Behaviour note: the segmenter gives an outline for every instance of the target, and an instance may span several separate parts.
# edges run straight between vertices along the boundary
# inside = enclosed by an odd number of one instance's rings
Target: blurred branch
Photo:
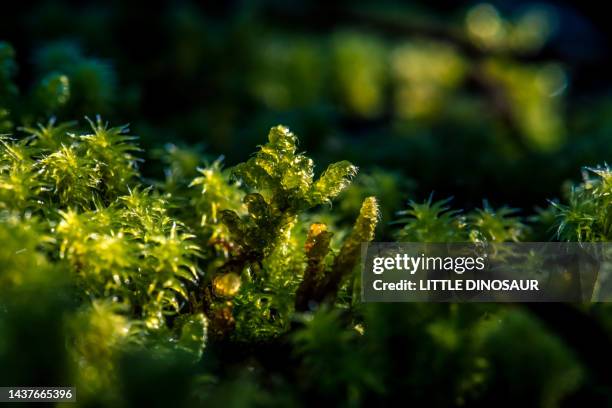
[[[507,134],[522,151],[528,151],[529,147],[522,136],[522,132],[517,124],[512,111],[512,105],[506,90],[503,85],[487,74],[480,63],[476,63],[471,66],[467,76],[469,82],[482,92],[489,103],[487,105],[494,115],[501,120],[507,130]]]
[[[444,41],[452,44],[468,57],[477,59],[485,57],[500,56],[509,57],[522,62],[533,62],[554,60],[564,60],[563,56],[555,54],[550,56],[548,52],[534,52],[526,53],[507,50],[494,50],[481,48],[467,36],[460,24],[451,24],[416,8],[398,7],[382,7],[378,4],[372,7],[362,6],[350,8],[345,5],[325,4],[325,15],[321,14],[320,8],[313,6],[308,8],[271,7],[264,11],[275,22],[283,22],[294,29],[298,27],[302,27],[310,31],[318,29],[324,31],[337,29],[341,27],[349,28],[353,27],[374,31],[384,36],[399,38],[408,37],[424,37]]]

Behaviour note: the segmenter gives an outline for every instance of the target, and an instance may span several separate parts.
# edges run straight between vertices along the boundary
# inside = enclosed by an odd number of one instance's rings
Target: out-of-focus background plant
[[[610,119],[610,24],[600,5],[543,2],[319,2],[266,1],[201,3],[193,2],[22,2],[0,13],[0,309],[0,385],[76,385],[80,405],[210,405],[235,406],[332,404],[349,407],[394,400],[434,406],[487,406],[502,401],[551,407],[612,401],[608,361],[612,319],[607,305],[365,305],[358,302],[359,282],[355,268],[359,242],[372,240],[427,241],[610,240]]]
[[[596,7],[538,2],[463,3],[437,5],[395,2],[338,3],[257,1],[202,5],[186,1],[175,4],[146,4],[114,2],[73,4],[54,2],[16,5],[16,11],[1,15],[1,37],[13,46],[0,52],[3,62],[13,54],[16,62],[3,64],[2,81],[12,75],[30,99],[25,106],[13,106],[2,122],[35,123],[52,115],[71,120],[100,113],[113,122],[129,120],[147,147],[169,142],[203,144],[211,156],[223,154],[230,165],[243,161],[272,124],[283,123],[302,136],[301,147],[325,163],[348,159],[363,168],[377,167],[405,182],[411,179],[411,191],[424,198],[434,189],[443,197],[453,195],[461,205],[476,206],[484,196],[497,205],[525,206],[544,205],[546,199],[560,195],[559,186],[581,167],[606,161],[609,153],[605,137],[608,100],[606,84],[610,64],[607,39],[609,28]],[[16,90],[5,90],[1,99],[10,101]],[[153,165],[144,170],[154,174]]]

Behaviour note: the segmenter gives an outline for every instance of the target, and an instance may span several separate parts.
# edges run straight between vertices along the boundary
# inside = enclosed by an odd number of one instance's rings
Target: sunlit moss
[[[403,217],[394,222],[403,225],[397,232],[396,236],[399,241],[410,242],[430,242],[434,243],[445,242],[515,242],[521,240],[526,234],[528,230],[526,225],[522,222],[521,218],[515,215],[516,210],[505,207],[496,210],[492,208],[485,202],[483,209],[477,209],[464,215],[458,210],[451,210],[449,205],[450,199],[434,201],[432,196],[422,203],[410,202],[409,209],[397,213]]]
[[[63,281],[57,274],[65,272],[61,266],[54,265],[46,254],[45,249],[53,247],[55,240],[54,236],[45,230],[45,225],[41,220],[15,212],[2,210],[0,214],[0,240],[3,244],[0,248],[0,298],[6,299],[10,292],[17,296],[19,293],[26,294],[29,289],[44,285],[51,287]]]
[[[609,242],[612,238],[612,215],[609,210],[612,206],[612,173],[608,166],[589,169],[585,172],[583,182],[571,187],[567,203],[552,203],[553,209],[557,216],[556,229],[557,235],[561,240],[586,242]]]
[[[234,297],[232,303],[222,307],[231,309],[236,339],[261,341],[281,335],[288,329],[297,291],[305,268],[307,256],[304,249],[307,242],[300,214],[319,205],[328,204],[345,189],[356,172],[356,167],[345,161],[331,164],[318,179],[314,179],[314,163],[309,157],[297,153],[297,137],[285,127],[279,126],[271,129],[267,141],[251,159],[236,166],[232,173],[251,190],[242,200],[248,213],[242,215],[233,210],[225,209],[221,212],[221,219],[230,232],[230,238],[234,245],[227,262],[218,269],[219,275],[213,278],[211,291],[217,298],[212,304],[223,305],[227,297]],[[374,198],[367,199],[352,233],[345,241],[333,269],[316,278],[316,283],[300,290],[299,308],[310,300],[320,301],[337,293],[341,279],[351,274],[358,257],[356,250],[360,242],[372,240],[374,228],[378,220],[378,210]],[[238,286],[238,275],[241,281],[235,297],[233,288]],[[201,178],[196,181],[205,185],[206,180]]]

